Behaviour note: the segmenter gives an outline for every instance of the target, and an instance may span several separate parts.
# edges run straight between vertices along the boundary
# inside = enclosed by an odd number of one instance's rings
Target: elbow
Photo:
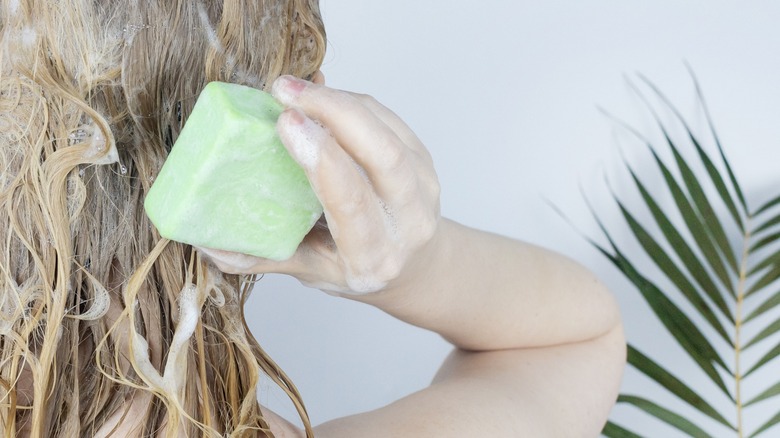
[[[603,371],[594,376],[600,381],[601,395],[595,404],[596,413],[593,417],[595,421],[592,427],[597,434],[601,431],[608,419],[610,413],[617,400],[620,391],[627,359],[627,344],[622,324],[618,318],[617,324],[598,341],[602,352],[602,361]]]

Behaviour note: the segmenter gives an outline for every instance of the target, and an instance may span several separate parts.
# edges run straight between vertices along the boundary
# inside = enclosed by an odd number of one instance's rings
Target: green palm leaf
[[[780,251],[775,251],[758,262],[754,262],[754,266],[751,268],[747,274],[748,277],[751,277],[755,274],[763,270],[774,266],[780,263]]]
[[[602,431],[603,435],[609,438],[642,438],[642,436],[635,433],[631,432],[624,428],[616,424],[611,422],[607,422],[607,423]]]
[[[780,291],[774,293],[764,302],[760,305],[751,313],[744,319],[743,323],[749,322],[753,319],[760,316],[773,309],[780,303]]]
[[[751,400],[745,403],[744,406],[746,407],[753,404],[773,397],[780,394],[780,382],[778,382]]]
[[[742,211],[745,212],[749,211],[743,192],[727,159],[715,127],[698,80],[693,70],[690,65],[686,63],[686,67],[693,80],[697,95],[705,115],[712,136],[718,149],[719,154],[733,188],[737,196]],[[667,103],[668,106],[674,109],[676,114],[680,114],[672,105]],[[686,129],[691,132],[686,126]]]
[[[767,430],[780,423],[780,412],[776,414],[750,435],[750,438],[755,437]]]
[[[668,108],[672,110],[676,117],[683,125],[704,166],[711,181],[716,189],[721,199],[725,204],[741,232],[745,230],[742,218],[742,214],[731,196],[728,188],[726,182],[720,174],[716,166],[706,153],[697,138],[693,133],[682,115],[664,94],[647,78],[640,74],[642,81],[649,86]],[[728,162],[724,159],[725,165],[729,172],[731,181],[737,192],[741,195],[741,191],[734,176],[731,172]],[[718,223],[718,233],[725,237],[725,233]],[[676,149],[666,133],[665,135],[667,140],[674,150]],[[743,210],[747,210],[743,198],[741,202]],[[713,219],[717,220],[711,208],[707,207],[708,212],[713,213]],[[680,164],[679,154],[675,153],[675,157]],[[699,194],[704,194],[699,189]],[[689,170],[687,165],[684,166]]]
[[[611,254],[605,249],[597,245],[597,249],[611,261],[638,289],[657,316],[670,333],[700,367],[725,394],[730,397],[727,387],[714,366],[713,362],[727,369],[726,365],[700,330],[658,287],[640,273],[616,247],[610,236],[606,234],[615,254]],[[603,225],[599,221],[600,226],[604,229]]]
[[[691,207],[701,222],[705,225],[704,230],[718,250],[721,256],[726,259],[733,272],[738,272],[737,260],[729,243],[726,233],[711,204],[698,178],[681,154],[675,142],[671,139],[670,135],[651,105],[647,105],[653,114],[673,155],[674,159],[690,198],[693,202]],[[678,117],[682,122],[694,146],[698,146],[698,142],[693,134],[675,108],[669,104],[665,98],[652,83],[646,81],[656,93]],[[720,193],[722,202],[729,206],[734,205],[726,188]],[[705,167],[712,164],[711,159],[707,158],[701,161]],[[723,179],[718,177],[711,179],[716,187]],[[740,214],[735,212],[737,222],[741,224]],[[702,149],[699,157],[707,157]],[[724,201],[723,195],[729,199]],[[644,99],[643,94],[638,94]]]
[[[627,358],[628,363],[647,376],[654,380],[668,391],[704,414],[710,417],[729,428],[735,429],[722,415],[685,383],[651,359],[643,354],[633,346],[629,345]]]
[[[619,200],[617,202],[623,216],[645,251],[655,263],[675,285],[692,305],[697,308],[714,329],[720,334],[727,343],[732,344],[724,328],[709,305],[686,276],[652,236],[634,217]],[[715,296],[719,308],[729,317],[726,303],[719,294]]]
[[[736,437],[756,436],[774,428],[780,421],[780,413],[759,425],[744,424],[743,411],[762,401],[780,396],[780,383],[752,386],[749,392],[744,385],[745,380],[776,361],[780,353],[780,318],[775,311],[780,303],[780,292],[775,285],[780,276],[780,196],[774,197],[752,213],[717,135],[698,83],[692,73],[697,93],[707,119],[710,139],[706,141],[694,133],[685,119],[657,87],[644,77],[639,77],[658,100],[657,105],[673,114],[685,135],[678,140],[669,125],[664,123],[651,102],[635,87],[656,121],[664,142],[661,146],[670,152],[670,162],[663,160],[656,146],[628,127],[648,149],[652,158],[649,162],[663,183],[647,185],[632,166],[625,164],[640,203],[650,214],[645,217],[628,207],[627,196],[611,192],[621,217],[640,250],[629,254],[623,249],[630,246],[615,237],[623,233],[606,228],[597,211],[590,207],[596,222],[606,238],[607,246],[589,240],[635,287],[658,319],[696,367],[691,372],[708,377],[698,388],[684,382],[702,381],[690,375],[675,375],[664,365],[640,352],[634,345],[629,345],[628,364],[662,386],[669,396],[682,401],[705,416],[695,422],[664,403],[641,394],[622,394],[617,402],[636,407],[649,416],[693,437],[713,436],[709,429],[724,426],[734,431]],[[776,345],[746,367],[743,352],[770,338]],[[632,437],[641,435],[611,421],[602,432],[606,437]],[[724,406],[710,399],[714,387],[731,401],[733,412],[726,415],[712,406]],[[658,269],[652,276],[644,272],[651,265]],[[755,335],[746,340],[745,331],[747,326]],[[691,306],[680,307],[681,300],[687,301]],[[658,200],[668,198],[672,201],[665,204]],[[714,155],[706,150],[715,147]]]
[[[754,234],[758,235],[760,233],[772,228],[780,223],[780,214],[775,215],[771,217],[760,225],[754,230]]]
[[[662,233],[687,270],[696,281],[701,289],[716,305],[724,317],[733,323],[733,318],[721,291],[712,280],[703,264],[674,225],[664,213],[632,169],[628,167],[633,179],[645,202]]]
[[[763,205],[757,210],[755,214],[759,215],[765,211],[770,209],[778,205],[780,205],[780,195],[778,195],[778,196],[772,199]]]
[[[621,395],[616,402],[621,403],[627,403],[633,405],[664,422],[686,433],[690,436],[698,438],[709,438],[709,434],[697,426],[680,415],[651,401],[641,397],[626,395]]]
[[[775,232],[759,240],[751,246],[750,251],[755,252],[767,246],[768,246],[777,241],[778,237],[780,237],[780,232]]]
[[[743,374],[743,378],[746,378],[750,375],[755,371],[759,369],[764,365],[772,360],[780,354],[780,343],[763,355],[748,371]],[[752,403],[756,401],[755,399],[750,402],[745,404],[745,406]]]

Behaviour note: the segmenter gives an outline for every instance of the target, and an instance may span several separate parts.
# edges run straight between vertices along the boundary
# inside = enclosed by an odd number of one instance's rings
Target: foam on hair
[[[213,1],[169,0],[3,0],[0,9],[0,432],[5,436],[90,436],[99,430],[132,431],[129,436],[272,436],[258,406],[256,390],[263,372],[290,395],[311,437],[311,429],[299,395],[285,374],[267,357],[247,329],[242,310],[255,279],[221,274],[189,246],[161,239],[143,212],[142,201],[187,118],[200,90],[211,80],[235,82],[267,90],[275,78],[286,73],[309,79],[317,70],[324,56],[325,38],[316,0],[235,0]],[[149,399],[143,406],[128,402]]]

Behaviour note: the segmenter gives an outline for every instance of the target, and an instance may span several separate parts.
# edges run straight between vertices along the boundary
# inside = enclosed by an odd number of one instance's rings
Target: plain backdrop
[[[603,242],[583,200],[586,195],[629,251],[637,246],[620,226],[610,189],[634,206],[636,197],[621,163],[627,159],[653,187],[659,184],[645,148],[601,112],[599,107],[626,121],[653,140],[658,138],[657,126],[629,83],[641,84],[636,73],[644,74],[666,92],[713,152],[713,147],[686,63],[697,73],[727,155],[754,208],[779,188],[780,146],[780,3],[775,1],[655,0],[651,2],[606,0],[491,1],[433,0],[321,0],[329,44],[323,70],[330,86],[371,94],[401,116],[414,129],[433,154],[442,187],[442,214],[465,224],[550,247],[571,256],[596,272],[614,291],[620,303],[629,339],[693,385],[707,385],[655,320],[637,292],[584,240],[576,229]],[[451,348],[436,335],[402,323],[370,307],[305,288],[294,279],[269,274],[259,282],[248,304],[247,319],[256,337],[299,387],[314,423],[375,408],[426,386]],[[655,438],[680,435],[629,407],[616,407],[611,418]],[[634,371],[626,370],[624,390],[660,400],[694,420],[701,419]],[[284,395],[267,382],[261,389],[261,401],[294,422],[298,417]],[[748,410],[749,430],[780,409],[779,401],[769,401]],[[780,373],[776,368],[745,385],[752,394],[776,381]],[[735,417],[725,398],[706,386],[729,421]],[[714,436],[730,436],[724,428],[709,428]],[[563,211],[572,224],[562,219],[551,204]],[[668,110],[660,109],[660,118],[671,121]],[[646,263],[639,268],[652,274],[653,267]]]

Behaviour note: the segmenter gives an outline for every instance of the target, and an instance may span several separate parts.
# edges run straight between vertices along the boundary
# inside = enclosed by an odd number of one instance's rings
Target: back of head
[[[256,392],[261,370],[288,391],[307,424],[296,390],[250,336],[243,319],[243,304],[253,279],[224,275],[214,270],[189,247],[161,239],[143,211],[142,202],[202,88],[215,79],[266,89],[281,73],[310,78],[320,66],[326,43],[316,0],[132,0],[6,0],[0,14],[0,347],[0,429],[6,437],[21,433],[36,436],[89,436],[114,430],[116,436],[151,436],[158,430],[165,436],[262,436],[267,427],[257,405]]]

